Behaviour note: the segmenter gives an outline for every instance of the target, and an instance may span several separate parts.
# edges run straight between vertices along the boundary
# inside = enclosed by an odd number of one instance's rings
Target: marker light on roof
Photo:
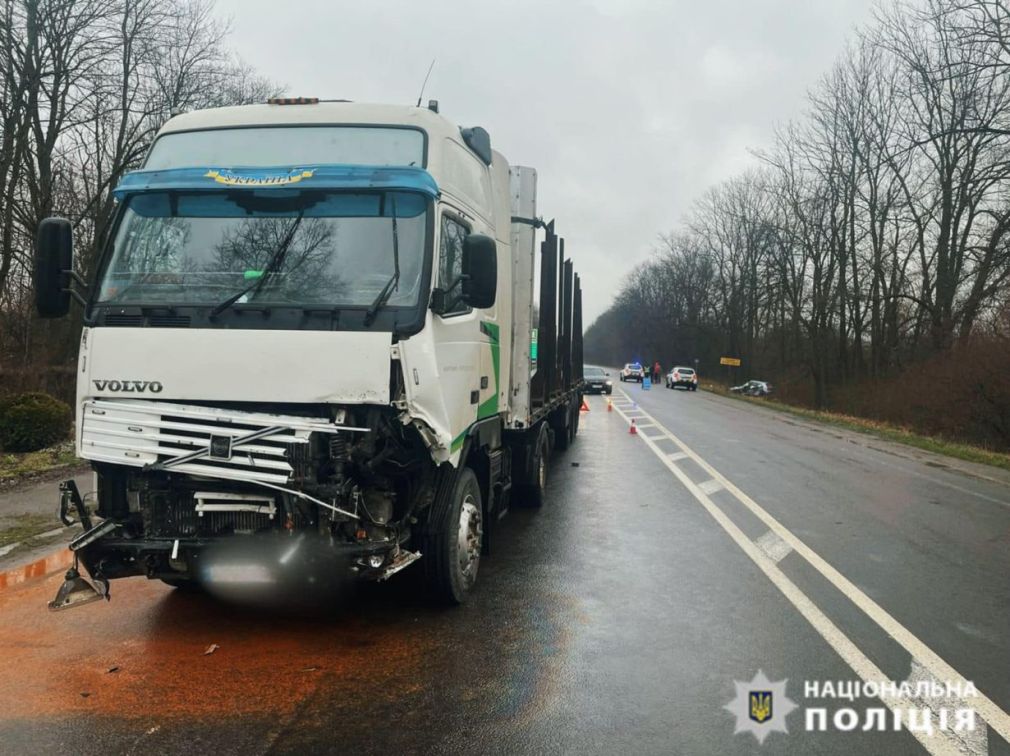
[[[316,97],[293,97],[291,98],[270,98],[267,100],[267,104],[276,105],[295,105],[318,104],[320,98]]]

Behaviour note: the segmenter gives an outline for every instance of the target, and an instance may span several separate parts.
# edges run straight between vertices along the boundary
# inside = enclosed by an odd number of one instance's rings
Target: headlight
[[[605,383],[606,385],[611,386],[612,386],[612,381],[610,380],[606,380]]]

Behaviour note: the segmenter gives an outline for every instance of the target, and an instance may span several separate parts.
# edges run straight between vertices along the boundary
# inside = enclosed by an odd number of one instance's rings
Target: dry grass
[[[49,448],[33,452],[23,453],[0,453],[0,483],[10,482],[20,478],[72,466],[80,463],[74,452],[74,441],[66,441]]]
[[[0,547],[14,543],[26,541],[39,534],[53,530],[60,525],[53,515],[23,514],[11,518],[9,523],[0,528]]]

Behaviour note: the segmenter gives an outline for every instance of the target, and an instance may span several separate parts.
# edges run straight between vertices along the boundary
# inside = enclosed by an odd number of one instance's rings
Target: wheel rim
[[[466,494],[460,509],[458,536],[458,552],[459,566],[462,574],[468,581],[472,581],[477,571],[480,557],[482,533],[481,512],[472,494]]]

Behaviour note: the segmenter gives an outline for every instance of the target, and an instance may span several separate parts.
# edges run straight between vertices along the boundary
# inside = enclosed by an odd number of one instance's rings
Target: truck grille
[[[168,470],[221,479],[283,484],[289,481],[293,470],[288,459],[288,446],[307,444],[311,431],[334,433],[337,427],[328,420],[228,410],[143,400],[95,399],[85,401],[82,410],[82,455],[88,459],[140,467],[162,462]],[[213,458],[209,453],[212,437],[227,450]],[[265,430],[267,435],[245,442],[241,438]],[[172,460],[195,453],[195,458],[177,463]]]

